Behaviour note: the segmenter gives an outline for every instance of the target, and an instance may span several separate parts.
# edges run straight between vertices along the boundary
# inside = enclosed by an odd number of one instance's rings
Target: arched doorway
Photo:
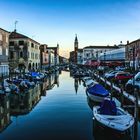
[[[36,69],[38,69],[38,66],[36,62]]]
[[[29,63],[28,68],[28,70],[31,70],[31,63]]]
[[[34,66],[34,62],[32,65],[32,70],[34,71],[35,70]]]

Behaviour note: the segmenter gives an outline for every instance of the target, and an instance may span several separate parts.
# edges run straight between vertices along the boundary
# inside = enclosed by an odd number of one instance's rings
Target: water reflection
[[[9,100],[8,96],[6,96],[2,94],[0,94],[0,132],[1,132],[6,128],[7,128],[8,125],[12,122],[10,116],[10,111]]]
[[[78,78],[75,78],[74,81],[75,92],[77,95],[78,89]]]
[[[15,115],[18,116],[16,115],[26,114],[30,112],[34,106],[38,103],[41,98],[41,93],[40,86],[38,83],[34,88],[29,90],[27,93],[15,94],[10,94],[10,111],[11,115]]]
[[[12,94],[8,97],[4,97],[4,105],[1,100],[0,106],[3,108],[5,115],[2,115],[0,108],[1,131],[9,125],[7,131],[3,131],[0,136],[0,139],[7,140],[11,139],[12,140],[17,138],[21,140],[24,139],[41,139],[45,140],[47,139],[54,140],[59,139],[63,140],[68,138],[80,140],[105,140],[103,139],[115,140],[116,138],[121,140],[119,137],[108,134],[98,128],[99,129],[94,129],[94,121],[91,120],[93,116],[92,111],[94,105],[97,105],[89,99],[86,95],[85,90],[82,85],[81,79],[76,79],[70,78],[68,72],[62,72],[62,74],[59,78],[59,72],[50,75],[41,83],[37,84],[34,89],[30,89],[28,93],[18,95],[16,94]],[[18,117],[18,126],[15,126],[16,122],[15,117],[11,117],[9,115]],[[78,93],[77,95],[74,93]],[[8,105],[10,101],[10,105]],[[129,138],[126,139],[129,140]],[[59,82],[60,79],[60,84]],[[124,140],[127,138],[123,139]]]
[[[47,76],[49,77],[47,78],[45,82],[44,80],[44,84],[43,82],[45,88],[47,89],[45,90],[49,90],[52,89],[56,84],[58,88],[59,86],[59,73],[61,72],[58,71],[53,74]]]
[[[56,72],[50,75],[48,75],[48,76],[45,80],[44,78],[44,82],[40,84],[40,89],[41,87],[40,91],[41,89],[41,96],[46,96],[47,92],[47,90],[49,90],[53,89],[53,88],[56,84],[58,88],[59,86],[59,73],[61,72],[57,71]]]
[[[121,136],[114,133],[110,133],[112,132],[106,130],[99,127],[95,127],[95,126],[94,122],[95,123],[93,120],[93,134],[94,140],[106,140],[104,139],[111,140],[131,140],[133,139],[129,136],[131,135],[127,135]]]
[[[11,119],[11,115],[14,116],[24,115],[29,113],[37,104],[41,99],[41,96],[46,96],[46,90],[49,90],[53,88],[55,84],[58,86],[59,86],[59,71],[49,76],[41,83],[37,83],[35,87],[28,90],[27,92],[18,94],[12,94],[12,93],[6,96],[7,95],[0,94],[0,132],[1,132],[12,122]]]

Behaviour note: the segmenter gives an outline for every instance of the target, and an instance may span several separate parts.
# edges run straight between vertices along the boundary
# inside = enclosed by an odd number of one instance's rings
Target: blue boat
[[[90,99],[96,102],[102,102],[104,99],[105,98],[109,96],[109,91],[104,88],[101,84],[95,84],[91,87],[87,88],[86,92]]]

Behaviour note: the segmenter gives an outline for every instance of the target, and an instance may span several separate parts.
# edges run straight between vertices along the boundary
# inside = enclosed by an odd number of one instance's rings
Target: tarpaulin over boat
[[[100,113],[106,115],[116,115],[117,111],[116,105],[115,102],[109,99],[105,99],[102,103],[100,109]]]
[[[99,84],[96,84],[91,87],[86,90],[91,94],[101,96],[105,96],[109,95],[109,93],[103,86]]]
[[[31,76],[35,77],[33,76],[39,76],[39,73],[35,72],[32,72],[31,75]]]

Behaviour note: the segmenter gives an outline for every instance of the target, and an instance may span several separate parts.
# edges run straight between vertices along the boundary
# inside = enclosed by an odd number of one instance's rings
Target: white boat
[[[96,84],[97,84],[97,82],[91,79],[90,80],[86,80],[85,82],[85,86],[88,88]]]
[[[115,108],[116,109],[111,109],[113,110],[109,113],[108,109],[109,111],[110,109],[109,107],[106,103],[105,105],[106,100],[105,102],[104,100],[104,107],[103,106],[103,104],[100,108],[100,106],[97,106],[93,107],[93,113],[94,117],[93,118],[95,122],[96,126],[99,126],[106,129],[109,129],[110,133],[111,131],[111,130],[117,133],[117,132],[122,133],[128,132],[126,131],[133,126],[134,122],[134,117],[127,112],[122,109],[123,108],[117,107],[116,107],[113,105]],[[106,108],[103,108],[106,107],[107,107],[106,113],[104,110]]]
[[[91,77],[84,77],[83,76],[82,81],[85,82],[92,79]]]

